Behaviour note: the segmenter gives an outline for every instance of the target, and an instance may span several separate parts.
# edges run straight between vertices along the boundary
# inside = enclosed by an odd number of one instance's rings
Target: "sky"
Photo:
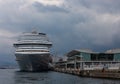
[[[33,28],[36,28],[39,32],[43,32],[47,34],[51,41],[53,42],[52,53],[56,53],[59,55],[63,55],[70,51],[70,50],[77,49],[86,49],[86,48],[99,52],[103,52],[109,49],[120,48],[120,34],[119,36],[120,28],[120,0],[0,0],[0,61],[11,61],[15,60],[14,51],[15,53],[15,49],[12,44],[16,41],[18,36],[23,32],[31,32]]]

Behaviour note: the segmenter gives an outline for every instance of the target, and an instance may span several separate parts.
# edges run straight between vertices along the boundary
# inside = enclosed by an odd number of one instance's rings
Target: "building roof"
[[[120,53],[120,49],[118,48],[119,49],[114,49],[108,50],[104,53]]]
[[[73,50],[67,53],[67,56],[70,57],[74,55],[76,55],[80,53],[80,52],[89,53],[96,53],[89,49],[76,49],[74,50]]]
[[[104,53],[94,52],[92,50],[88,49],[75,49],[71,51],[66,54],[67,57],[70,57],[75,55],[79,55],[80,53],[81,52],[93,54],[111,54],[120,53],[120,49],[114,49],[108,50],[105,52]]]

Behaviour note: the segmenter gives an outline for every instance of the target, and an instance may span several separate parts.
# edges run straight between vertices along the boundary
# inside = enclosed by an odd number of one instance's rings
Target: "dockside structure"
[[[71,68],[83,70],[98,70],[96,69],[100,70],[104,69],[115,70],[119,70],[120,68],[120,49],[117,49],[109,50],[103,53],[94,52],[90,50],[86,49],[88,50],[79,49],[81,50],[76,49],[74,50],[73,50],[67,53],[66,56],[68,57],[67,61],[59,62],[56,63],[56,66],[62,68],[67,68],[65,69]]]

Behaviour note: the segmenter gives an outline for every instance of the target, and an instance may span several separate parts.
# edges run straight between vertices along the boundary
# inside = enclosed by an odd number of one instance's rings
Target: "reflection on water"
[[[49,72],[35,73],[21,72],[17,72],[17,70],[7,69],[3,69],[5,70],[0,70],[0,84],[120,84],[120,80],[115,80],[105,79],[89,78],[82,78],[77,76],[61,73],[53,72]]]
[[[37,83],[41,84],[39,83],[43,84],[45,80],[45,84],[46,84],[49,79],[48,79],[47,75],[49,72],[44,73],[46,72],[39,73],[25,72],[15,72],[15,76],[14,77],[15,83],[19,84],[23,83],[21,84],[27,84],[25,83],[30,84],[39,84]]]

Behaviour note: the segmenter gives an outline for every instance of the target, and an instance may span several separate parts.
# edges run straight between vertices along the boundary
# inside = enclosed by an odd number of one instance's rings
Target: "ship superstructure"
[[[16,52],[15,53],[16,59],[19,65],[21,71],[42,71],[49,70],[50,66],[48,65],[52,62],[52,58],[51,58],[49,49],[52,45],[52,42],[49,41],[49,39],[45,33],[39,33],[35,31],[28,33],[24,33],[21,35],[16,43],[14,43],[14,47],[16,48]]]

